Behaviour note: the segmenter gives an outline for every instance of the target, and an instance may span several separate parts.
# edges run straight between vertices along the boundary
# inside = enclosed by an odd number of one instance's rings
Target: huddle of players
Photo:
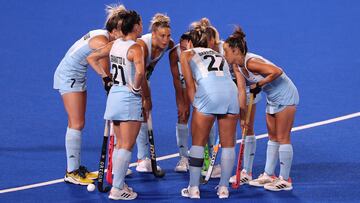
[[[210,138],[209,146],[213,146],[215,138],[214,123],[217,119],[221,147],[221,162],[219,168],[220,180],[217,192],[219,198],[228,198],[229,194],[228,188],[230,177],[233,171],[235,155],[236,126],[240,117],[241,126],[249,129],[245,141],[244,166],[241,175],[241,183],[256,186],[262,186],[271,191],[292,190],[292,184],[289,176],[293,154],[290,142],[290,131],[299,99],[296,87],[281,69],[263,57],[248,52],[244,34],[239,26],[224,42],[219,40],[219,34],[206,18],[192,24],[189,31],[182,35],[179,44],[175,46],[170,37],[170,20],[168,16],[156,13],[151,22],[151,33],[141,36],[143,30],[141,16],[135,11],[126,9],[122,6],[110,7],[109,16],[106,23],[106,30],[91,31],[72,46],[59,65],[54,76],[54,87],[61,93],[69,120],[66,138],[67,170],[64,181],[85,185],[90,184],[95,175],[87,171],[85,167],[80,166],[81,132],[83,127],[86,101],[86,67],[88,62],[102,78],[108,96],[104,118],[113,121],[116,138],[116,144],[113,155],[113,185],[108,198],[116,200],[124,199],[128,200],[135,199],[138,195],[132,188],[127,186],[124,181],[130,161],[133,145],[137,142],[139,163],[136,170],[140,172],[151,172],[148,143],[146,119],[152,108],[149,80],[156,64],[166,51],[170,50],[169,57],[176,95],[176,100],[178,111],[178,121],[176,127],[176,136],[181,158],[175,169],[178,172],[190,170],[189,186],[181,190],[182,197],[200,198],[199,182],[204,159],[204,147]],[[256,139],[253,132],[253,113],[251,121],[246,127],[244,121],[246,112],[247,92],[259,98],[261,90],[265,93],[267,98],[266,117],[269,135],[265,172],[253,181],[251,172],[256,146]],[[190,113],[190,103],[193,107],[191,125],[192,145],[188,154],[187,142],[189,131],[187,125]],[[280,158],[280,177],[273,176],[278,158]],[[84,109],[80,112],[75,109],[80,106]]]

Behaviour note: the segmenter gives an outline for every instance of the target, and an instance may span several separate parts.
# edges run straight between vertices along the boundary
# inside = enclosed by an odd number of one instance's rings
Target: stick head
[[[110,188],[112,187],[108,186],[104,188],[103,187],[98,185],[98,188],[99,192],[104,193],[106,193],[110,191],[112,189]]]
[[[153,173],[155,177],[160,178],[164,177],[166,173],[162,170],[157,170],[159,171],[154,171]]]
[[[240,185],[240,183],[233,182],[235,183],[231,183],[233,184],[231,185],[233,189],[238,189]]]
[[[206,178],[203,176],[201,176],[200,179],[200,183],[203,184],[207,184],[208,183],[208,179],[207,181]]]

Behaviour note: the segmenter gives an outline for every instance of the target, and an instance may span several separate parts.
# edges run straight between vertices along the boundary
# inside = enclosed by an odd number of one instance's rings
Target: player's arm
[[[246,100],[247,102],[246,93],[246,85],[244,76],[241,74],[236,64],[233,64],[232,66],[235,76],[237,84],[238,92],[238,97],[240,109],[240,119],[242,127],[245,123],[245,117],[247,109],[246,108]]]
[[[137,43],[133,45],[129,49],[127,58],[134,63],[135,67],[135,77],[133,86],[131,88],[132,92],[136,94],[140,94],[141,85],[142,85],[144,78],[144,62],[143,51],[142,47],[138,44]]]
[[[176,102],[178,110],[178,111],[180,118],[184,114],[186,109],[184,108],[185,106],[184,102],[185,103],[182,91],[182,86],[180,78],[180,74],[178,64],[179,59],[177,53],[176,49],[172,49],[169,53],[169,57],[170,69],[172,74],[173,80],[173,85],[175,90]]]
[[[247,68],[252,72],[258,73],[263,76],[264,76],[264,79],[257,83],[259,87],[260,86],[261,87],[270,82],[274,80],[279,77],[282,73],[283,72],[282,69],[271,64],[266,63],[262,60],[257,58],[251,58],[247,63]]]
[[[89,43],[89,47],[93,50],[96,50],[101,48],[108,44],[109,42],[108,38],[102,35],[98,35],[100,36],[95,36],[94,38],[90,39]],[[100,59],[99,58],[99,63],[103,69],[106,74],[106,75],[110,75],[109,63],[110,65],[109,57],[104,57]]]
[[[151,94],[147,79],[145,78],[142,82],[141,86],[142,90],[142,93],[143,107],[145,110],[146,111],[150,111],[152,108]],[[145,63],[146,59],[150,53],[148,53],[148,49],[147,46],[143,40],[139,39],[137,39],[137,42],[141,47],[143,51],[143,53],[144,67],[143,67],[145,75],[146,77],[146,70]]]
[[[111,42],[99,48],[94,50],[87,58],[88,63],[91,65],[91,66],[102,78],[107,77],[110,75],[108,70],[101,61],[101,59],[108,57],[113,44],[113,42]]]
[[[193,103],[196,89],[194,79],[193,79],[189,63],[194,54],[192,50],[188,50],[183,52],[182,51],[180,58],[181,66],[185,81],[186,82],[187,92],[191,103]]]

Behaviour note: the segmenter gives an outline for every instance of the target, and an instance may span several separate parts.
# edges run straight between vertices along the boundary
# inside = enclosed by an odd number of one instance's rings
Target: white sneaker
[[[221,176],[221,166],[222,165],[218,164],[214,166],[213,169],[211,176],[211,178],[220,178]]]
[[[185,157],[181,156],[181,157],[175,168],[175,172],[187,172],[189,169],[189,162],[187,157]]]
[[[188,186],[187,188],[183,188],[181,191],[181,195],[184,197],[187,197],[193,199],[200,199],[200,194],[199,187],[197,186],[191,186],[193,187]]]
[[[111,188],[109,196],[109,199],[116,200],[132,200],[136,198],[137,197],[137,193],[132,190],[132,188],[129,188],[125,183],[123,189],[119,189],[114,187]]]
[[[283,190],[288,191],[293,189],[292,184],[291,178],[289,178],[286,182],[281,175],[280,177],[274,180],[273,182],[265,184],[264,187],[266,189],[272,191],[279,191]]]
[[[240,174],[240,185],[247,184],[249,184],[249,181],[252,181],[252,176],[251,172],[249,175],[245,169],[243,169]],[[231,183],[235,183],[236,181],[236,175],[235,175],[231,177],[229,181]]]
[[[228,187],[224,186],[217,186],[217,194],[220,199],[228,198],[229,196],[229,194]]]
[[[136,166],[136,171],[145,173],[150,172],[152,172],[151,161],[149,158],[146,158],[142,160],[138,160],[137,167]],[[157,170],[161,170],[161,169],[157,164]]]
[[[272,183],[276,178],[274,176],[270,176],[264,172],[263,174],[259,174],[261,175],[256,179],[249,181],[249,185],[258,187],[262,187],[266,184],[268,183]]]

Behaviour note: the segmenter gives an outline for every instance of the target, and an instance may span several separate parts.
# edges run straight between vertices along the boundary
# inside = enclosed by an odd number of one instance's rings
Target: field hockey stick
[[[165,176],[165,172],[162,170],[157,170],[157,166],[156,157],[155,148],[153,132],[152,119],[152,115],[150,110],[149,112],[147,122],[148,128],[148,132],[150,147],[150,151],[151,163],[152,171],[155,177],[160,177],[160,178]]]
[[[109,120],[106,120],[105,123],[104,133],[102,146],[100,159],[99,166],[97,184],[98,191],[104,193],[110,191],[111,187],[110,186],[104,187],[103,183],[104,181],[104,177],[105,165],[107,149],[108,140],[109,132]]]
[[[207,184],[210,178],[213,171],[213,170],[215,163],[218,151],[220,146],[219,141],[220,143],[220,138],[218,135],[215,145],[213,146],[213,150],[211,159],[208,170],[207,171],[205,178],[201,179],[201,184]]]
[[[111,186],[112,184],[112,179],[113,181],[112,172],[112,167],[113,169],[112,160],[112,156],[114,149],[114,135],[115,137],[113,126],[113,122],[111,122],[110,125],[110,137],[108,153],[107,171],[106,176],[106,180]]]
[[[249,122],[251,115],[252,107],[254,99],[254,97],[253,93],[250,93],[250,100],[248,106],[248,108],[246,114],[246,118],[244,127],[242,130],[242,138],[239,153],[238,157],[238,161],[236,171],[236,180],[233,184],[232,182],[232,188],[235,189],[239,188],[240,184],[240,179],[242,164],[244,152],[245,144],[244,146],[245,138],[245,137],[247,133],[247,126]]]

